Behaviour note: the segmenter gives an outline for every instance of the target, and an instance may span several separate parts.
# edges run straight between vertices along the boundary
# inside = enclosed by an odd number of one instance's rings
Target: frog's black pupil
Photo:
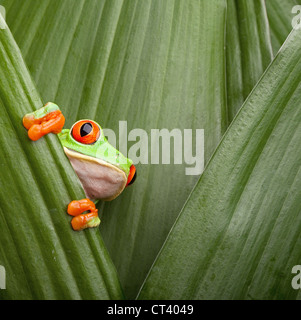
[[[93,127],[92,126],[90,123],[86,123],[84,124],[83,124],[80,130],[80,135],[83,137],[89,134],[90,133],[91,133]]]

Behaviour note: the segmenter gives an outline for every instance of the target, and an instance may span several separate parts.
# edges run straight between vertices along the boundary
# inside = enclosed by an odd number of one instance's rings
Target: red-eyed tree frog
[[[94,202],[99,200],[110,201],[116,198],[124,189],[135,181],[136,175],[136,169],[132,161],[124,156],[107,141],[100,125],[91,120],[81,120],[75,123],[71,129],[63,129],[65,122],[65,118],[57,105],[53,103],[49,102],[42,108],[32,113],[26,114],[23,118],[23,125],[28,131],[28,135],[31,140],[36,141],[48,133],[52,133],[57,134],[59,138],[64,150],[81,182],[87,198],[85,199],[72,201],[68,206],[67,213],[73,217],[71,224],[74,230],[82,230],[86,228],[97,227],[100,223],[97,210]]]

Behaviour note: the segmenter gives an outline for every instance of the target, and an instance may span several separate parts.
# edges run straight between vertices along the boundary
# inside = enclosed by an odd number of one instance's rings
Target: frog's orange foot
[[[87,199],[83,199],[81,200],[77,200],[73,201],[68,205],[68,209],[67,210],[68,214],[74,217],[71,222],[72,227],[75,231],[79,231],[88,228],[96,227],[100,225],[100,220],[98,216],[98,211],[95,206],[95,205],[91,200]],[[83,214],[86,211],[90,211],[89,213]]]
[[[62,129],[65,123],[65,118],[62,113],[56,105],[52,103],[48,103],[42,108],[32,113],[26,114],[23,118],[23,123],[24,127],[28,130],[28,135],[31,140],[36,141],[45,135],[49,133],[54,133],[56,134],[62,131]]]

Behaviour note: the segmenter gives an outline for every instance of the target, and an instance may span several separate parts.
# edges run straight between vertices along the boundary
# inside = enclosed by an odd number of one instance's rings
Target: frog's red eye
[[[71,133],[72,137],[77,141],[84,144],[92,144],[96,142],[99,139],[100,135],[100,129],[98,125],[94,122],[90,120],[81,120],[74,124],[73,129],[72,127]]]
[[[137,173],[136,169],[134,165],[133,165],[130,167],[130,171],[128,176],[127,185],[125,186],[128,186],[132,184],[133,184],[136,179]]]

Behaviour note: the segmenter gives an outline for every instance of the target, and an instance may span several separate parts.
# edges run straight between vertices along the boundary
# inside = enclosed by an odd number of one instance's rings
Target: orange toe
[[[80,200],[75,200],[70,203],[67,210],[68,214],[72,216],[77,216],[81,214],[86,211],[94,211],[95,209],[95,205],[91,200],[87,199],[84,199]]]
[[[79,231],[88,228],[96,227],[100,224],[100,220],[98,217],[98,210],[96,210],[94,211],[86,214],[82,214],[77,216],[72,219],[71,224],[74,231]]]

